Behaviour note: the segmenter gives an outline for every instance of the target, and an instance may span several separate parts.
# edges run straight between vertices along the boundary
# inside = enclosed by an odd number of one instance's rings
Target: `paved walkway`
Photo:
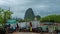
[[[41,34],[41,33],[37,33],[29,32],[15,32],[11,34]],[[48,33],[43,33],[44,34],[50,34]]]
[[[15,32],[13,33],[11,34],[39,34],[39,33],[27,32]]]

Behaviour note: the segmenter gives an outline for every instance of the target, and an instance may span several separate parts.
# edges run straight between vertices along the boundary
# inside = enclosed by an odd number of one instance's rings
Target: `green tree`
[[[11,19],[11,14],[13,14],[11,11],[7,10],[5,11],[4,12],[4,22],[5,24],[7,20]]]
[[[4,13],[3,9],[0,8],[0,23],[3,23],[3,11]]]
[[[36,16],[37,20],[40,20],[41,17],[38,15]]]
[[[49,15],[40,19],[41,22],[60,22],[60,15]]]
[[[1,24],[6,23],[6,20],[11,19],[11,14],[14,14],[9,10],[5,10],[0,8],[0,23],[3,23]]]

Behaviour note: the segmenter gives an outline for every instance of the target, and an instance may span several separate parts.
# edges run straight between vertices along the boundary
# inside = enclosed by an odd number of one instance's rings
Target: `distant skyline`
[[[0,8],[2,8],[8,10],[10,6],[11,11],[15,14],[12,15],[12,17],[24,18],[25,13],[28,8],[32,8],[34,12],[35,15],[46,16],[49,14],[60,14],[60,0],[0,0]]]

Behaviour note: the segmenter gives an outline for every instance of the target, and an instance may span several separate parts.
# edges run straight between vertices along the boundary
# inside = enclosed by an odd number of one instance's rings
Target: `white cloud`
[[[33,8],[34,13],[38,12],[40,16],[40,13],[41,11],[42,14],[41,15],[45,15],[48,11],[50,12],[55,11],[60,11],[59,8],[60,10],[59,6],[60,8],[60,3],[59,5],[60,1],[60,0],[0,0],[0,7],[4,7],[6,9],[7,7],[7,10],[10,6],[12,12],[13,11],[14,12],[13,16],[22,17],[24,16],[25,12],[28,8]],[[57,6],[58,6],[58,7],[57,8]],[[59,13],[60,12],[58,12],[58,13]],[[45,13],[45,14],[44,14],[44,13]]]
[[[7,1],[0,0],[0,5],[7,3],[5,2]]]

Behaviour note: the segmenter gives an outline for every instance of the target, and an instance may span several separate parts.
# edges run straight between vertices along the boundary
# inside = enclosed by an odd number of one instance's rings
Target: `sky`
[[[39,15],[43,17],[44,16],[46,16],[50,14],[60,14],[60,0],[0,0],[0,8],[2,8],[6,10],[9,10],[9,7],[12,12],[13,12],[12,17],[23,18],[24,18],[25,13],[28,8],[32,8],[34,12],[35,15]]]

